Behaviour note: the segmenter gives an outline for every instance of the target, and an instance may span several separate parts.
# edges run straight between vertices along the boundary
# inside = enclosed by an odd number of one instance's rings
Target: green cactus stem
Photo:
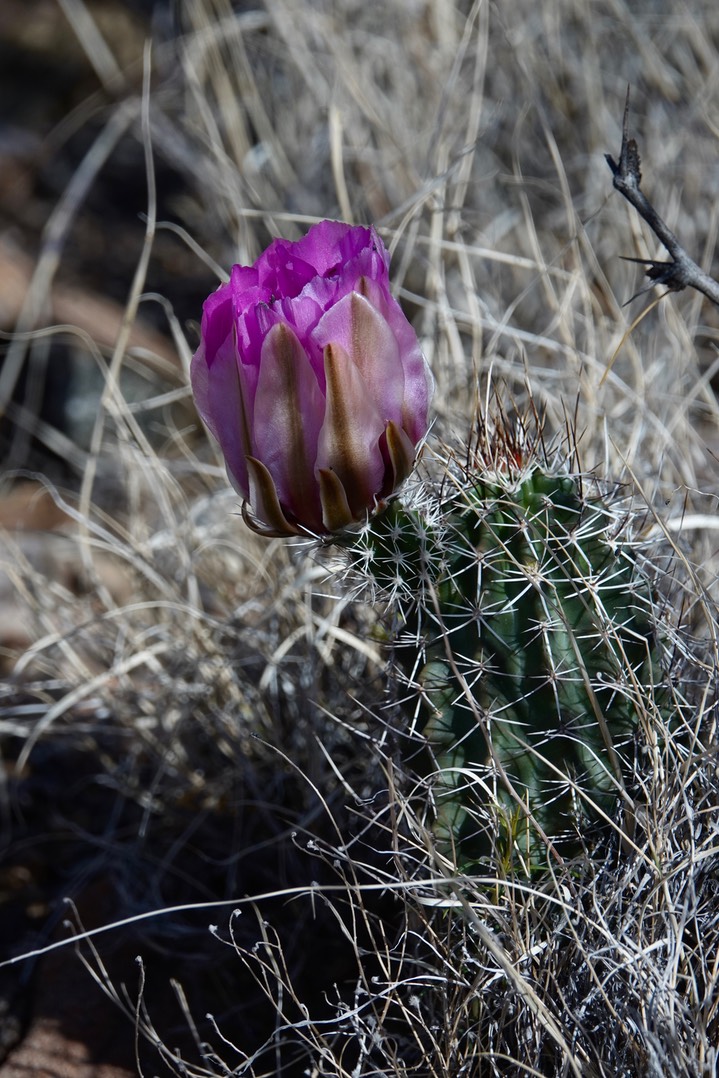
[[[524,465],[518,452],[504,455],[504,469],[462,466],[432,502],[412,509],[396,501],[372,521],[366,533],[366,568],[380,587],[392,593],[399,610],[396,653],[405,677],[418,693],[420,724],[434,760],[435,835],[440,850],[462,866],[487,857],[490,851],[529,870],[546,864],[548,840],[560,854],[571,854],[588,823],[616,817],[619,803],[631,803],[622,783],[642,710],[654,696],[661,680],[652,588],[626,535],[627,515],[614,509],[591,481],[550,465],[535,451]]]

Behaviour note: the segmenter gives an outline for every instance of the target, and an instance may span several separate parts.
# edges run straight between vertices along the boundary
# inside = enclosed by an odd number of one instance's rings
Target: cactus
[[[599,492],[597,484],[561,463],[550,464],[538,438],[530,445],[501,422],[490,438],[484,428],[467,462],[449,467],[443,486],[432,499],[404,505],[397,499],[370,522],[363,536],[365,569],[379,587],[392,595],[398,616],[395,632],[399,666],[419,697],[419,722],[434,759],[436,817],[433,825],[438,847],[456,864],[467,866],[498,850],[506,865],[520,863],[527,872],[546,863],[548,841],[559,854],[571,854],[588,822],[614,817],[619,800],[630,802],[624,788],[626,761],[642,710],[661,682],[652,589],[627,536],[628,517]],[[494,841],[487,837],[487,807],[495,824]]]

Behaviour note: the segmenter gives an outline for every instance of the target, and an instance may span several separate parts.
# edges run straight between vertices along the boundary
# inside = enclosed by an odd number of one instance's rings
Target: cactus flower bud
[[[231,483],[245,500],[244,516],[252,528],[264,535],[330,534],[366,518],[411,472],[417,444],[426,433],[433,380],[412,328],[389,290],[389,256],[375,229],[322,220],[297,242],[276,239],[251,267],[234,266],[230,279],[204,303],[201,342],[191,365],[192,388],[199,413],[221,446]]]

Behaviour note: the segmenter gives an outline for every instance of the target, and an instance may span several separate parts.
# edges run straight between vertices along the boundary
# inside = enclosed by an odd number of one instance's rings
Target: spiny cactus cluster
[[[624,782],[641,718],[658,705],[662,675],[653,590],[629,538],[630,520],[625,506],[600,492],[595,482],[571,470],[565,460],[550,462],[539,437],[530,442],[523,428],[514,434],[502,419],[491,432],[484,427],[465,462],[449,461],[441,487],[414,505],[395,500],[369,524],[354,552],[369,580],[391,598],[396,617],[393,631],[397,663],[415,696],[420,726],[433,757],[436,840],[453,864],[468,865],[493,854],[527,872],[546,864],[549,853],[571,854],[588,822],[618,818],[618,807],[632,807]]]

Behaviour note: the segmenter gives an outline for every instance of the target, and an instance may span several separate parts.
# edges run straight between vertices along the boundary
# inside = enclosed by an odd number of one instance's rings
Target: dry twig
[[[640,157],[636,140],[628,136],[629,96],[628,90],[624,113],[621,151],[618,162],[609,154],[605,154],[605,158],[613,174],[613,186],[637,211],[646,222],[671,256],[671,260],[666,262],[648,259],[627,259],[647,266],[646,275],[653,283],[665,285],[669,291],[679,291],[692,286],[719,306],[719,283],[703,271],[700,267],[687,253],[677,238],[658,214],[640,188],[641,180]]]

